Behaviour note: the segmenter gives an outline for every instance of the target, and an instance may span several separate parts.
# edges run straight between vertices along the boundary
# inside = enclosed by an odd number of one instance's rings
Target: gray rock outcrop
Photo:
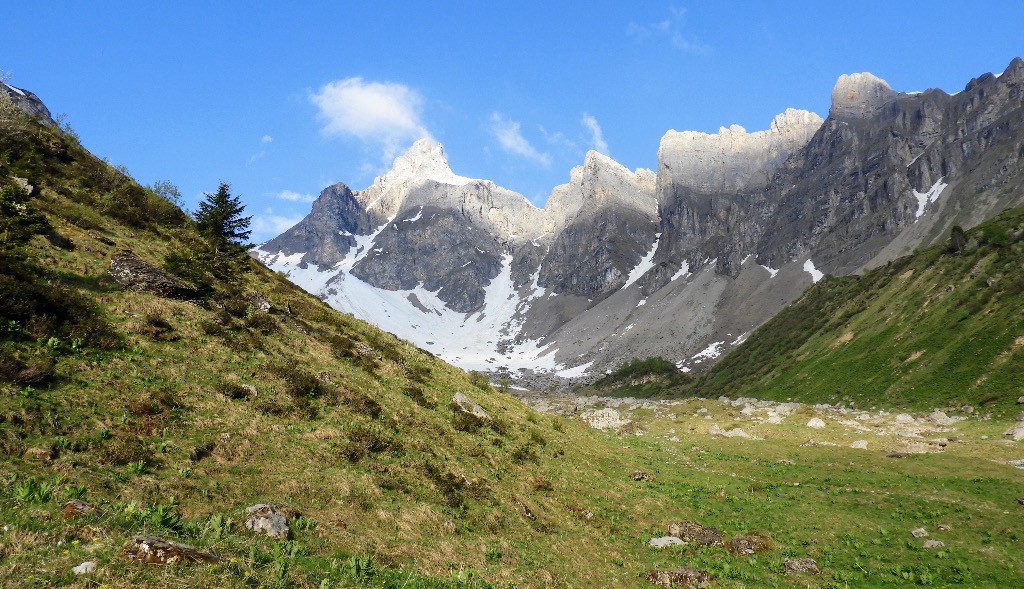
[[[14,105],[41,124],[48,127],[57,125],[52,118],[50,112],[43,102],[35,94],[30,91],[16,87],[0,82],[0,90]]]
[[[288,539],[290,531],[286,516],[273,506],[266,504],[256,504],[246,508],[246,514],[244,524],[246,528],[258,534],[262,534],[275,539],[284,540]]]
[[[184,299],[195,298],[198,294],[195,288],[188,284],[146,262],[130,251],[123,251],[112,258],[107,271],[119,285],[126,289],[155,294],[162,297]]]

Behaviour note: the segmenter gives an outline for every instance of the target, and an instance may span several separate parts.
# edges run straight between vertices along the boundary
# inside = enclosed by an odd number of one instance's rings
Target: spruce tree
[[[227,252],[231,250],[242,250],[251,232],[248,228],[252,217],[241,217],[245,207],[238,196],[230,195],[230,185],[225,182],[221,182],[216,193],[212,194],[206,193],[204,201],[199,203],[199,207],[195,214],[195,220],[200,231],[210,238],[218,251]]]

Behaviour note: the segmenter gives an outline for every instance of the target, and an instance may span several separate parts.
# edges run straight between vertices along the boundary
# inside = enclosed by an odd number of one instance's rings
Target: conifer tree
[[[230,185],[225,182],[221,182],[216,193],[212,194],[206,193],[204,201],[199,203],[199,207],[195,214],[195,219],[200,231],[209,237],[219,252],[234,249],[242,249],[251,232],[248,228],[252,217],[241,217],[245,207],[238,196],[230,195]]]

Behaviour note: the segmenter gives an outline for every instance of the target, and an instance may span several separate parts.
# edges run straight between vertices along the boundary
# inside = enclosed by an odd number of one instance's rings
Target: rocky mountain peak
[[[636,210],[652,218],[657,217],[657,202],[655,196],[655,176],[652,171],[643,169],[632,171],[604,154],[592,150],[587,152],[583,165],[574,167],[570,172],[570,182],[554,187],[544,210],[546,232],[553,232],[563,227],[573,219],[586,212],[614,203]]]
[[[402,179],[411,178],[432,180],[445,184],[462,185],[472,181],[472,179],[457,175],[451,170],[442,145],[429,138],[420,138],[408,150],[395,159],[392,169],[385,175],[384,179]]]
[[[0,82],[0,92],[5,93],[8,99],[16,106],[24,112],[38,121],[45,126],[55,126],[56,124],[44,103],[32,92]]]
[[[862,117],[870,115],[878,111],[886,104],[894,100],[897,94],[886,82],[870,73],[865,73],[844,74],[839,77],[832,91],[832,102],[829,114],[836,117]]]

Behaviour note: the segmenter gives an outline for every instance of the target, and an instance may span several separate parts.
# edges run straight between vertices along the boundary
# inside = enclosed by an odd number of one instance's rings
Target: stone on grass
[[[452,402],[456,409],[469,414],[483,421],[492,421],[491,415],[482,407],[465,394],[458,391],[453,397]]]
[[[290,532],[287,519],[278,509],[273,506],[265,504],[257,504],[246,508],[245,527],[256,533],[261,533],[275,539],[286,540]]]
[[[88,561],[85,561],[80,564],[72,569],[72,572],[77,575],[87,574],[93,572],[96,568],[99,562],[92,560]]]
[[[755,440],[760,440],[764,439],[752,435],[741,428],[734,428],[730,430],[725,430],[716,424],[714,424],[708,428],[708,434],[713,435],[718,435],[730,438],[741,438]]]
[[[633,472],[629,476],[631,480],[638,481],[654,481],[654,476],[650,473],[638,470]]]
[[[807,422],[807,427],[815,429],[821,429],[827,426],[822,419],[818,418],[812,418]]]
[[[676,537],[682,540],[702,546],[722,546],[724,534],[719,530],[712,528],[707,528],[698,523],[691,521],[685,521],[671,524],[667,527],[667,535]]]
[[[949,524],[940,524],[938,525],[937,526],[937,530],[942,531],[951,531],[953,527]]]
[[[755,532],[748,534],[737,534],[729,538],[725,545],[728,550],[734,554],[741,555],[751,555],[774,548],[774,542],[769,534],[761,532]]]
[[[857,440],[852,443],[850,447],[853,449],[868,449],[868,442],[865,440]]]
[[[801,573],[820,574],[821,570],[819,566],[815,560],[811,558],[789,558],[784,561],[784,566],[785,574],[797,574]]]
[[[136,535],[129,541],[125,545],[122,551],[123,558],[148,564],[171,564],[214,563],[218,561],[217,557],[189,545],[148,535]]]
[[[61,513],[62,519],[67,520],[74,519],[91,512],[95,510],[95,506],[89,503],[76,499],[70,499],[63,507]]]
[[[928,536],[928,532],[923,528],[916,528],[911,531],[912,536],[916,538],[920,538]]]
[[[195,288],[158,268],[149,264],[130,251],[123,251],[112,258],[109,266],[108,272],[119,285],[126,289],[142,292],[148,292],[162,297],[182,299],[192,299],[197,297],[198,293]]]
[[[41,461],[49,461],[56,458],[56,451],[51,447],[34,447],[28,449],[24,452],[23,457],[28,460]]]
[[[1005,432],[1004,431],[1004,436],[1009,438],[1015,441],[1019,441],[1024,439],[1024,421],[1018,421],[1015,425],[1010,428]]]
[[[686,545],[686,542],[674,536],[665,536],[661,537],[655,537],[650,539],[648,543],[649,546],[657,548],[665,548],[673,546],[677,546]]]
[[[928,549],[933,549],[942,548],[946,545],[942,541],[930,539],[923,542],[923,548]]]
[[[909,414],[902,413],[895,416],[894,422],[898,424],[911,424],[915,423],[915,419]]]
[[[695,568],[684,567],[673,569],[657,569],[648,571],[644,575],[644,579],[653,584],[662,587],[670,587],[688,589],[702,589],[711,586],[716,578],[710,574]]]

